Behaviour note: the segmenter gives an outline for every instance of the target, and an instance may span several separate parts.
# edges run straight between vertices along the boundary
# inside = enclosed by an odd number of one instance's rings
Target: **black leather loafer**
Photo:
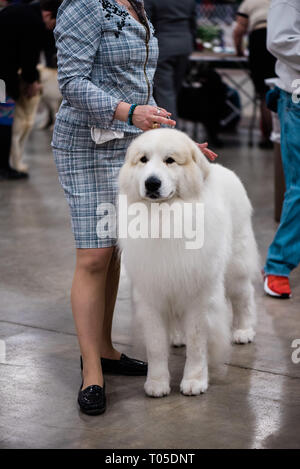
[[[101,362],[102,368],[103,373],[119,375],[134,376],[147,376],[148,364],[142,361],[130,358],[124,354],[122,354],[119,360],[105,359],[107,358],[101,358]]]
[[[78,403],[80,408],[82,412],[88,415],[99,415],[105,412],[106,408],[105,383],[102,388],[97,385],[93,385],[89,386],[83,390],[82,389],[83,384],[82,384],[79,391],[78,396]]]
[[[148,366],[147,362],[135,359],[130,358],[124,354],[122,354],[119,360],[108,359],[106,358],[101,358],[102,372],[108,374],[122,375],[131,376],[147,376]],[[81,366],[81,370],[83,370],[83,364],[82,357],[80,357]]]

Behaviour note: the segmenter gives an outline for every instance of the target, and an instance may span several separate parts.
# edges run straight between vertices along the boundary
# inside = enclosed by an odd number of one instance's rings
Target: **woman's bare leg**
[[[104,320],[105,314],[106,286],[110,264],[114,249],[112,246],[111,248],[88,249],[77,249],[77,259],[71,294],[72,310],[77,331],[80,348],[83,359],[84,367],[83,373],[84,379],[84,388],[93,384],[103,385],[103,378],[100,361],[100,357],[102,349],[103,326],[107,330],[107,320]]]
[[[112,322],[116,299],[118,290],[120,273],[120,259],[116,248],[115,248],[111,257],[110,264],[108,269],[106,282],[105,301],[105,311],[102,331],[101,352],[101,356],[105,358],[116,359],[120,359],[120,352],[114,349],[111,338]]]

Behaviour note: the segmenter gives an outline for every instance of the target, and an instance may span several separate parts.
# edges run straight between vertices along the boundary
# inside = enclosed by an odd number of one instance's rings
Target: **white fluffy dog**
[[[148,227],[153,217],[153,204],[158,208],[175,206],[183,208],[170,217],[160,216],[158,229],[155,236],[127,236],[119,240],[126,269],[133,284],[133,298],[137,315],[143,326],[149,366],[145,389],[147,395],[155,397],[165,396],[170,393],[170,379],[168,367],[169,338],[174,322],[182,328],[186,345],[186,362],[180,388],[184,395],[197,395],[207,390],[209,381],[208,366],[212,361],[224,361],[224,354],[229,344],[233,327],[233,340],[237,343],[247,343],[253,340],[256,315],[253,282],[257,272],[258,256],[251,223],[251,205],[241,181],[234,173],[218,164],[210,164],[194,142],[182,132],[169,129],[157,129],[143,134],[133,141],[128,150],[125,163],[121,170],[119,180],[120,194],[127,196],[129,206],[138,202],[145,204],[146,210],[140,212],[139,225],[143,224]],[[162,235],[169,230],[165,225],[171,221],[173,233],[184,223],[195,222],[195,205],[203,203],[204,213],[201,224],[196,226],[204,240],[203,247],[187,248],[187,237],[172,236],[168,238]],[[132,218],[128,217],[128,225],[132,224]],[[183,210],[189,206],[194,210]]]

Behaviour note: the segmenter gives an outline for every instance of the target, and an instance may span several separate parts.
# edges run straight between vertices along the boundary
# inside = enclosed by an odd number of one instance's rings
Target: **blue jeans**
[[[280,223],[274,239],[269,248],[265,267],[264,269],[266,274],[270,274],[284,276],[289,276],[291,270],[298,266],[300,262],[300,104],[293,103],[291,94],[281,90],[278,105],[278,111],[281,127],[281,146],[282,160],[286,186],[286,190],[284,200]]]

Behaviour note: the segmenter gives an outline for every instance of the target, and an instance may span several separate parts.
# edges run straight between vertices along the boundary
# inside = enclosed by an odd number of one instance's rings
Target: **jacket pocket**
[[[89,148],[93,148],[96,146],[92,140],[89,126],[82,126],[62,120],[57,118],[55,123],[52,141],[52,146],[59,149],[76,151],[77,150]]]

